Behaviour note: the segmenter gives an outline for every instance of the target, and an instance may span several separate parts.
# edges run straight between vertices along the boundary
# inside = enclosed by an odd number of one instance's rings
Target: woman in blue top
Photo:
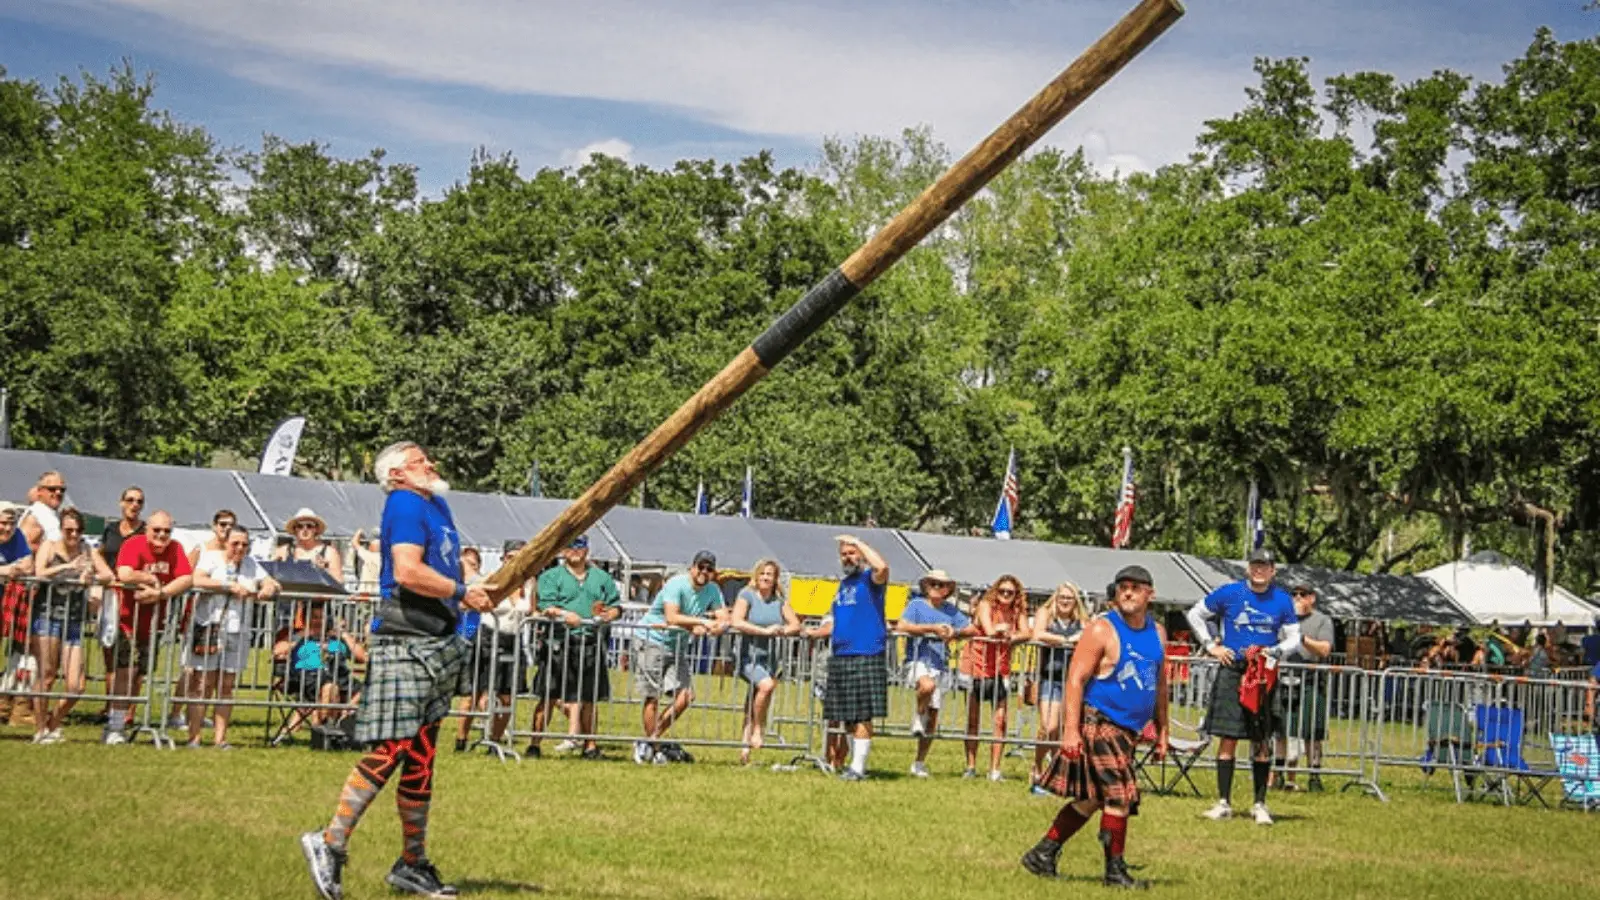
[[[744,705],[741,764],[749,764],[752,753],[762,748],[768,713],[778,671],[778,659],[773,647],[774,637],[798,635],[801,628],[798,617],[788,603],[781,585],[781,568],[775,559],[761,559],[752,568],[751,582],[739,592],[734,605],[731,628],[739,634],[739,676],[751,686]]]
[[[1038,701],[1039,721],[1034,766],[1031,776],[1032,793],[1047,793],[1039,784],[1043,771],[1044,760],[1060,737],[1061,713],[1067,673],[1073,651],[1089,618],[1087,606],[1078,587],[1069,581],[1057,586],[1051,597],[1037,610],[1031,636],[1044,649],[1039,653],[1038,676]]]
[[[349,662],[365,663],[368,658],[367,650],[361,643],[351,640],[334,617],[331,621],[325,612],[325,602],[309,605],[304,630],[295,641],[281,640],[275,648],[274,655],[287,660],[285,685],[288,693],[304,702],[326,706],[346,702],[355,702],[359,694],[359,685],[354,681]],[[322,724],[332,711],[319,708],[311,712],[309,718],[313,724]],[[349,687],[349,696],[344,696],[344,687]]]

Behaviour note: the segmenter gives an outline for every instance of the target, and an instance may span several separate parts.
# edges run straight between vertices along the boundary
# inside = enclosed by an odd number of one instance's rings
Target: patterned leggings
[[[347,849],[349,837],[364,813],[397,769],[402,773],[396,793],[397,807],[403,831],[403,859],[410,865],[426,859],[425,847],[428,815],[431,798],[439,721],[427,725],[411,738],[386,740],[376,745],[353,768],[341,792],[336,811],[324,834],[325,842],[342,852]]]

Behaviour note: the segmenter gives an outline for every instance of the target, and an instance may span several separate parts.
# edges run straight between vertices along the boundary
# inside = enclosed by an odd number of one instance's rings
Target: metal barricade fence
[[[1550,802],[1544,795],[1546,786],[1560,775],[1554,743],[1557,738],[1590,734],[1593,724],[1586,720],[1588,687],[1582,683],[1558,679],[1533,679],[1466,672],[1446,672],[1412,669],[1389,669],[1381,673],[1383,708],[1376,763],[1384,767],[1416,770],[1425,785],[1435,773],[1445,773],[1457,800],[1491,795],[1505,802]]]

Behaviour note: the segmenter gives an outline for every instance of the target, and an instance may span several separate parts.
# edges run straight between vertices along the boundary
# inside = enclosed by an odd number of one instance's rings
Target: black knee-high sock
[[[1231,802],[1231,798],[1235,763],[1233,758],[1217,758],[1216,763],[1216,770],[1220,799]]]
[[[1266,802],[1269,778],[1272,767],[1271,760],[1252,760],[1252,773],[1255,802],[1261,804]]]

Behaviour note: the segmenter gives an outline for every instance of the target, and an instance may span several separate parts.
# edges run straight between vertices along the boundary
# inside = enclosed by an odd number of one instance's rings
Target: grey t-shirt
[[[1332,619],[1324,613],[1315,610],[1308,615],[1300,619],[1302,638],[1325,642],[1332,645],[1335,639],[1335,627]],[[1308,652],[1303,643],[1295,655],[1302,659],[1314,662],[1324,658]]]

